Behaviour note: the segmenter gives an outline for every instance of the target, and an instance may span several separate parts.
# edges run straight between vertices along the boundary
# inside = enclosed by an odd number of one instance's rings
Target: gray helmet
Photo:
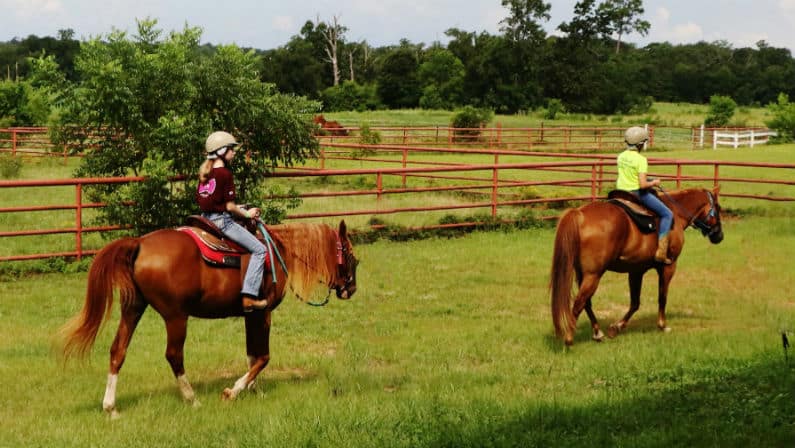
[[[226,132],[222,131],[217,131],[212,133],[207,137],[205,145],[205,150],[207,154],[213,153],[219,149],[231,146],[238,146],[239,144],[234,137],[230,134]]]
[[[649,136],[648,132],[645,128],[637,126],[629,127],[625,132],[625,142],[629,145],[636,145],[641,144],[649,140]]]

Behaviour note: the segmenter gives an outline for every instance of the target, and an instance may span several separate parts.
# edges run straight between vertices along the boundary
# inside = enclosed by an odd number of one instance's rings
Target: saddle
[[[657,215],[650,211],[639,202],[636,196],[628,192],[620,190],[613,190],[608,193],[608,198],[607,202],[618,206],[624,210],[642,233],[649,233],[656,232],[657,228]]]
[[[193,239],[200,251],[203,259],[209,264],[214,266],[223,267],[240,268],[242,264],[241,261],[242,256],[249,253],[246,249],[225,237],[221,231],[210,221],[200,216],[193,215],[186,218],[186,226],[178,227],[177,230],[187,234]],[[267,252],[265,262],[267,267],[270,262]]]

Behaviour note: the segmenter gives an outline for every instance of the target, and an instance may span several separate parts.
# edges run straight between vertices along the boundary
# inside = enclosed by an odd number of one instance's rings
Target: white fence
[[[755,145],[768,143],[769,138],[778,135],[775,131],[748,130],[744,131],[720,132],[716,130],[713,134],[713,149],[716,149],[718,145],[731,146],[734,148],[738,148],[740,146],[747,146],[754,147]]]

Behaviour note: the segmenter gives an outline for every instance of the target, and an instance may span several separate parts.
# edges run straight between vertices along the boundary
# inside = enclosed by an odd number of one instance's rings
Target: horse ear
[[[338,231],[340,238],[344,239],[347,238],[347,228],[344,220],[341,220],[339,226],[339,231]]]

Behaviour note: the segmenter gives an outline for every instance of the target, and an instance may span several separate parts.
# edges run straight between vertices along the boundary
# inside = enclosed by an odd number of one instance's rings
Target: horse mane
[[[317,288],[321,286],[328,287],[334,279],[336,274],[335,269],[337,256],[335,231],[326,224],[292,223],[288,224],[267,226],[272,231],[274,238],[282,244],[286,253],[282,254],[289,273],[287,284],[300,301],[308,301]],[[271,262],[278,263],[278,259]],[[282,269],[277,265],[276,269]]]

